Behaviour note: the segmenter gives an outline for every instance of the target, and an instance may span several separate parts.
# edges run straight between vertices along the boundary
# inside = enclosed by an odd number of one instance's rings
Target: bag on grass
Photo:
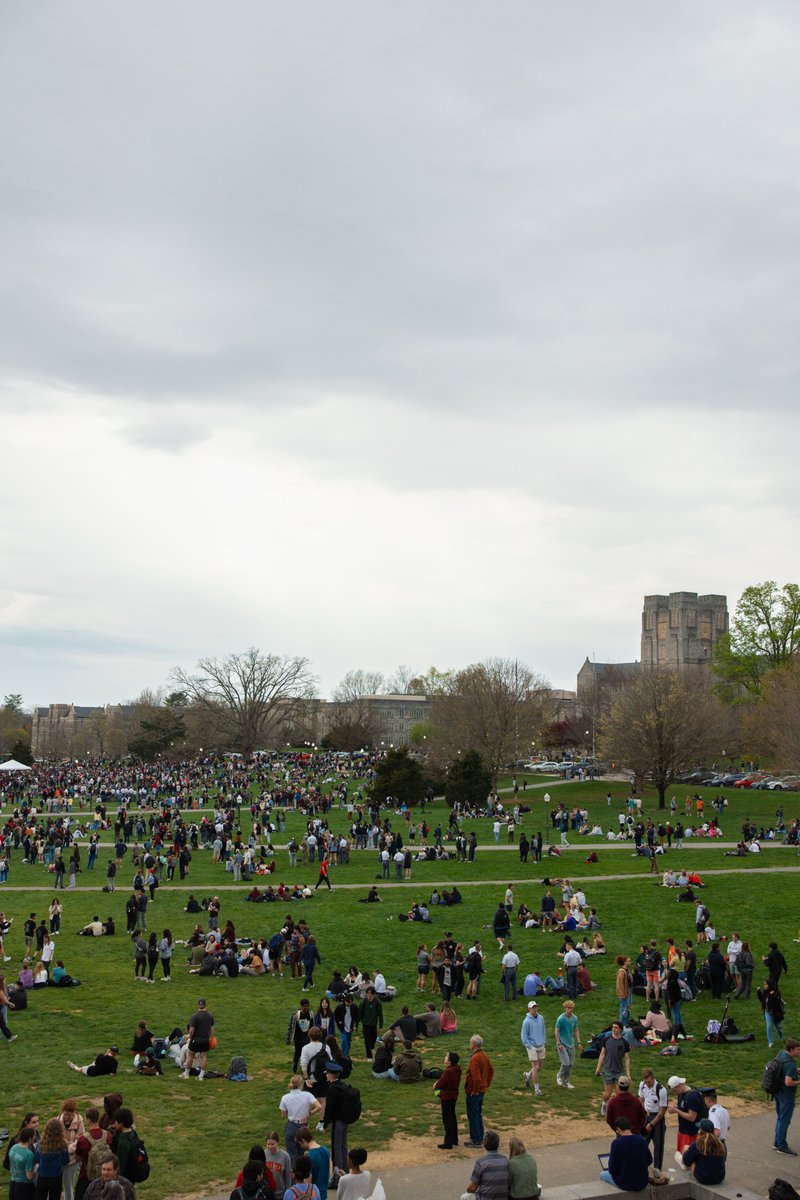
[[[769,1187],[768,1192],[769,1200],[800,1200],[800,1194],[788,1181],[778,1178],[776,1178],[773,1184]]]

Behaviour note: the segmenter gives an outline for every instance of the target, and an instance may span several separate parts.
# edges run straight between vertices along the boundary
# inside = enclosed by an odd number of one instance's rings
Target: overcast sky
[[[22,692],[26,703],[123,701],[164,682],[173,666],[248,647],[309,657],[326,695],[348,668],[457,667],[493,654],[515,656],[568,688],[586,655],[606,661],[637,659],[643,594],[683,589],[728,594],[730,610],[750,582],[798,580],[798,435],[800,8],[792,2],[415,3],[147,2],[119,5],[13,0],[0,12],[0,392],[4,518],[0,527],[0,692]]]

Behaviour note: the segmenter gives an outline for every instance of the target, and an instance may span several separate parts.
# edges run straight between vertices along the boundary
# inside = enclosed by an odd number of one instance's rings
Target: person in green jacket
[[[370,986],[366,989],[365,998],[360,1005],[359,1014],[364,1038],[366,1057],[371,1060],[379,1030],[383,1025],[383,1011],[381,1002],[377,997],[374,987]]]

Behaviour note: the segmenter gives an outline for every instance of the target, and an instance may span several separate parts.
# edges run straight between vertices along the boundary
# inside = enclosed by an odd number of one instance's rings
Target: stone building
[[[645,596],[642,617],[641,646],[642,666],[680,670],[710,663],[713,647],[722,635],[728,632],[729,618],[726,596],[720,595],[701,595],[685,591],[661,595]]]
[[[56,760],[66,757],[81,757],[87,754],[115,757],[125,753],[134,715],[134,707],[129,705],[82,706],[69,703],[59,703],[33,709],[31,740],[33,757]]]

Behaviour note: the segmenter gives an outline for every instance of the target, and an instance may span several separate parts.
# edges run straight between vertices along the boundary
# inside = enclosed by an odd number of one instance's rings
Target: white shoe
[[[185,1070],[181,1073],[180,1078],[189,1078],[191,1073],[187,1070]]]
[[[571,1084],[571,1082],[567,1082],[563,1085],[568,1089],[571,1090],[575,1090],[575,1085]]]
[[[538,1084],[534,1084],[534,1093],[536,1096],[540,1096],[543,1094],[541,1088]]]
[[[604,1117],[606,1116],[607,1105],[605,1101],[602,1101],[600,1108],[600,1115]]]
[[[679,1167],[685,1171],[688,1170],[683,1161],[683,1157],[681,1152],[676,1150],[675,1155],[675,1160]]]
[[[561,1076],[560,1071],[557,1075],[556,1080],[558,1086],[564,1086],[564,1082]]]
[[[526,1088],[530,1088],[530,1072],[524,1072],[524,1081]]]
[[[197,1079],[200,1080],[204,1079],[205,1075],[205,1069],[201,1069],[198,1074]]]

